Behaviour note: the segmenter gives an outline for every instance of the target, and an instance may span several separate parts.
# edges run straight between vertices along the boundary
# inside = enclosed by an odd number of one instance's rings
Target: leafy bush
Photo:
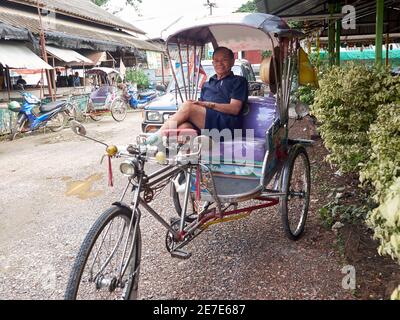
[[[311,86],[300,86],[295,93],[295,95],[298,99],[299,101],[308,105],[312,105],[314,102],[315,92],[315,88],[314,88]]]
[[[136,83],[138,88],[143,88],[141,89],[148,88],[148,87],[150,83],[148,76],[145,74],[143,70],[139,69],[135,70],[136,69],[128,69],[126,72],[126,79],[127,81],[132,83]]]
[[[330,152],[326,160],[337,165],[342,172],[353,172],[358,171],[360,163],[366,163],[369,159],[371,152],[371,145],[368,135],[369,126],[376,120],[378,105],[395,101],[400,89],[400,78],[395,79],[384,68],[372,68],[362,65],[350,64],[342,68],[335,66],[330,69],[319,82],[320,88],[316,90],[314,102],[311,107],[311,111],[321,124],[319,129],[325,145]]]
[[[371,125],[369,133],[369,138],[372,150],[370,159],[363,167],[360,173],[360,181],[365,184],[367,182],[372,184],[375,190],[375,195],[374,199],[378,202],[385,198],[385,193],[393,183],[396,178],[400,176],[400,104],[396,103],[381,105],[378,109],[378,115],[376,121]]]
[[[400,177],[398,177],[389,189],[385,198],[378,208],[374,209],[368,216],[367,221],[368,226],[374,229],[374,238],[380,240],[380,246],[378,249],[379,254],[383,255],[385,254],[389,255],[400,263]]]

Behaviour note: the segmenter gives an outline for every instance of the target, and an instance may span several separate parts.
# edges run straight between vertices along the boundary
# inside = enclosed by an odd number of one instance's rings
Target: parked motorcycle
[[[10,140],[12,140],[20,133],[24,133],[31,132],[44,127],[48,127],[53,132],[59,131],[64,128],[65,124],[71,116],[70,112],[73,108],[73,106],[63,100],[42,104],[40,99],[29,93],[20,91],[23,101],[22,105],[16,101],[12,101],[8,104],[8,108],[10,111],[18,113],[15,126],[11,129]]]
[[[138,107],[142,107],[146,105],[151,101],[158,96],[157,92],[154,90],[148,90],[140,92],[137,91],[133,86],[128,84],[123,86],[123,93],[121,99],[133,109],[137,109]]]

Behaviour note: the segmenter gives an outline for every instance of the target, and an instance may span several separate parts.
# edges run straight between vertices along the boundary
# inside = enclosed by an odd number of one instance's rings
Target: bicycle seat
[[[57,101],[48,103],[40,106],[39,110],[41,111],[39,112],[45,113],[50,112],[60,107],[61,107],[66,104],[66,101],[64,100],[60,101]]]

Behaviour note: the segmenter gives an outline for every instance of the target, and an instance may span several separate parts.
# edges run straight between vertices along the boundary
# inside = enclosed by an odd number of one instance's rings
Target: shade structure
[[[47,45],[45,50],[57,59],[71,65],[77,64],[94,65],[93,61],[86,57],[73,50],[69,49],[65,49]]]
[[[54,69],[28,48],[22,43],[15,42],[1,41],[0,48],[0,63],[4,66],[11,69],[29,69],[33,70],[42,69]]]

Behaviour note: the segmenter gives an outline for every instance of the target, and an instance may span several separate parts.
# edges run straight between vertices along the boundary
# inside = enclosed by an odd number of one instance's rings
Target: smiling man
[[[204,85],[202,89],[199,101],[187,100],[173,116],[163,125],[159,131],[150,136],[147,140],[147,144],[154,144],[159,143],[162,130],[171,129],[194,129],[200,133],[201,129],[205,129],[209,130],[216,129],[220,131],[227,129],[233,130],[242,128],[242,109],[248,97],[248,85],[247,81],[244,77],[235,75],[231,70],[234,64],[235,60],[233,52],[229,49],[225,47],[219,47],[215,49],[213,56],[213,64],[216,74],[209,79]]]

